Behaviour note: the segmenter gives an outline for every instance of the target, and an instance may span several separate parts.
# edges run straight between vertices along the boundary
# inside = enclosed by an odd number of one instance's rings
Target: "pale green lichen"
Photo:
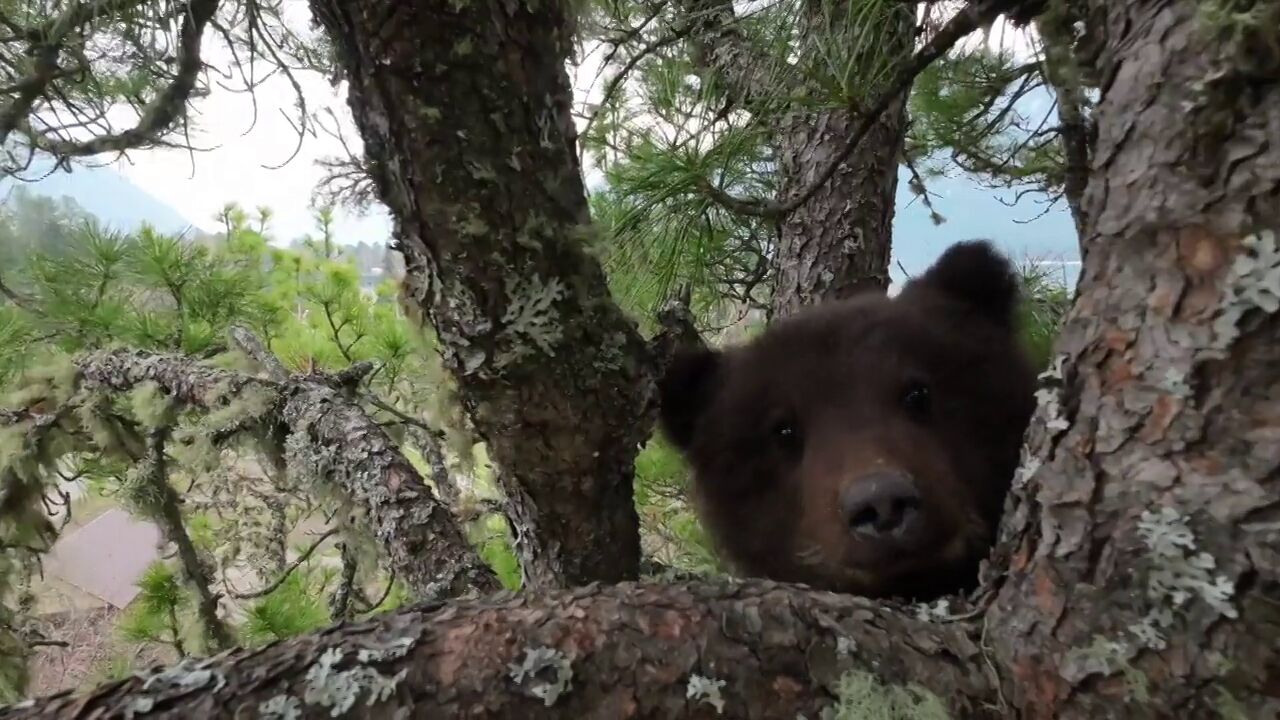
[[[486,236],[492,232],[492,228],[479,217],[475,215],[469,215],[467,218],[458,223],[457,228],[460,233],[466,235],[475,237]]]
[[[222,671],[212,668],[213,660],[209,658],[197,659],[188,657],[173,666],[150,675],[140,675],[136,677],[145,678],[140,691],[129,698],[124,710],[125,717],[130,718],[148,713],[153,710],[157,697],[175,690],[187,692],[197,690],[205,692],[218,692],[226,686],[226,676]]]
[[[714,707],[718,714],[723,714],[725,703],[721,690],[726,684],[724,680],[708,678],[697,674],[692,674],[689,678],[686,689],[686,698],[706,703]]]
[[[187,690],[206,689],[211,692],[218,692],[226,686],[226,676],[220,671],[210,667],[212,660],[208,659],[198,660],[186,658],[177,664],[147,678],[143,684],[143,691],[163,691],[175,689]],[[209,688],[211,681],[214,687]]]
[[[1280,248],[1277,244],[1276,233],[1268,229],[1242,239],[1243,250],[1235,259],[1229,269],[1218,314],[1213,321],[1213,336],[1210,346],[1203,354],[1209,359],[1225,357],[1227,349],[1240,334],[1239,323],[1247,312],[1258,309],[1270,315],[1280,310]]]
[[[361,663],[378,662],[383,662],[404,657],[415,644],[417,638],[411,637],[401,637],[393,640],[381,647],[360,649],[356,657]]]
[[[821,715],[822,720],[947,720],[950,716],[942,700],[926,689],[914,683],[902,686],[882,682],[875,674],[859,670],[851,670],[842,675],[837,685],[837,701],[835,705],[824,709]]]
[[[1148,576],[1147,596],[1157,607],[1149,617],[1151,629],[1168,627],[1173,619],[1162,612],[1183,607],[1192,597],[1200,599],[1228,618],[1235,618],[1239,615],[1231,602],[1235,586],[1229,578],[1211,573],[1216,567],[1215,557],[1205,552],[1195,553],[1195,538],[1185,520],[1173,507],[1163,507],[1158,512],[1144,511],[1138,525],[1138,533],[1150,550],[1155,566]],[[1161,640],[1150,647],[1164,648]]]
[[[1176,367],[1169,367],[1166,371],[1159,385],[1161,389],[1176,397],[1184,398],[1191,395],[1192,389],[1190,385],[1187,381],[1187,374],[1183,369]]]
[[[1065,377],[1064,372],[1065,365],[1069,357],[1063,353],[1054,358],[1047,369],[1037,377],[1042,386],[1036,391],[1035,396],[1045,416],[1045,427],[1054,435],[1066,430],[1069,426],[1069,422],[1062,416],[1060,403],[1061,389]]]
[[[131,720],[139,715],[149,713],[154,708],[155,702],[154,698],[144,695],[143,696],[133,697],[125,704],[124,713],[125,720]]]
[[[368,691],[366,705],[372,706],[389,698],[407,674],[407,669],[401,671],[394,676],[388,677],[366,666],[358,666],[342,671],[335,669],[346,653],[340,648],[330,648],[323,653],[317,662],[308,669],[303,697],[305,704],[330,708],[330,717],[338,717],[351,709],[362,694]]]
[[[508,664],[510,678],[517,684],[524,687],[533,695],[541,699],[546,707],[551,707],[559,697],[571,689],[573,672],[570,658],[558,650],[546,646],[532,649],[526,647],[524,659],[519,663]],[[553,680],[542,680],[537,676],[545,670],[552,670],[554,675]]]
[[[836,653],[843,658],[851,658],[857,651],[857,644],[854,639],[840,635],[837,639]]]
[[[258,709],[259,717],[263,720],[300,720],[302,716],[301,703],[294,697],[281,694],[259,704]]]
[[[536,274],[518,279],[507,288],[508,306],[502,320],[504,326],[499,336],[508,348],[498,352],[494,360],[495,367],[503,368],[526,357],[539,350],[549,356],[555,357],[555,344],[561,339],[562,331],[554,304],[567,295],[566,288],[558,277],[546,282]]]
[[[1146,676],[1130,665],[1130,660],[1142,649],[1161,650],[1167,646],[1166,634],[1176,623],[1178,611],[1184,609],[1192,599],[1199,599],[1225,617],[1234,618],[1239,614],[1231,602],[1235,587],[1228,577],[1212,574],[1217,563],[1211,554],[1196,551],[1195,537],[1184,517],[1175,508],[1163,507],[1156,511],[1143,511],[1137,526],[1137,533],[1147,547],[1152,567],[1148,570],[1145,595],[1150,608],[1145,615],[1127,628],[1131,640],[1096,636],[1090,646],[1070,651],[1059,673],[1068,681],[1078,682],[1092,673],[1108,675],[1123,672],[1133,698],[1140,700],[1147,695]]]
[[[175,421],[175,405],[171,399],[158,384],[152,381],[147,381],[137,386],[129,394],[130,408],[134,416],[144,427],[152,429],[172,426]]]
[[[925,603],[916,603],[910,606],[917,619],[927,622],[933,622],[950,619],[951,612],[948,598],[941,598],[931,604]]]

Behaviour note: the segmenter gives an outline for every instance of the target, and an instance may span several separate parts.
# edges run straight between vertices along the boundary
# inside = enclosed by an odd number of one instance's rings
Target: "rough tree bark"
[[[1275,48],[1280,2],[1256,3],[1252,13],[1215,16],[1195,0],[1092,1],[1105,46],[1098,62],[1104,83],[1085,207],[1084,272],[1028,437],[1024,463],[976,606],[953,600],[952,616],[759,582],[665,588],[625,584],[406,610],[372,623],[339,627],[256,651],[239,651],[147,679],[132,678],[77,699],[65,696],[8,711],[7,717],[49,717],[146,707],[164,717],[263,715],[263,701],[281,717],[322,717],[349,700],[349,717],[491,717],[812,717],[831,704],[900,698],[909,682],[921,687],[914,704],[941,702],[953,717],[1099,718],[1268,718],[1280,711],[1280,330],[1280,58]],[[380,703],[364,704],[372,690],[383,690]]]
[[[274,424],[281,435],[301,440],[299,449],[318,460],[313,468],[350,498],[386,551],[391,566],[409,587],[422,597],[452,597],[475,590],[486,592],[501,589],[496,577],[473,553],[449,508],[438,502],[409,461],[398,451],[384,431],[358,407],[321,377],[300,376],[279,382],[214,369],[184,357],[128,351],[98,351],[81,359],[76,363],[86,382],[117,391],[128,391],[152,381],[182,405],[212,411],[250,396],[257,396],[269,410],[270,418],[252,418]]]
[[[398,242],[407,262],[406,296],[438,333],[445,364],[458,381],[460,398],[498,465],[527,585],[540,587],[634,578],[639,562],[638,520],[632,500],[633,458],[652,425],[645,417],[651,387],[648,351],[635,325],[610,301],[601,265],[588,252],[590,220],[573,141],[571,91],[564,63],[570,48],[570,21],[563,3],[431,2],[311,0],[312,8],[332,39],[350,82],[349,101],[370,157],[379,194],[396,217]]]
[[[1128,713],[1154,717],[1274,717],[1280,709],[1280,346],[1280,49],[1280,2],[1256,2],[1248,15],[1216,15],[1194,0],[1126,2],[1092,1],[1088,31],[1103,41],[1097,67],[1103,90],[1084,208],[1083,269],[1077,297],[1057,344],[1060,373],[1049,379],[1031,435],[1025,477],[1005,526],[1008,573],[989,616],[989,636],[1010,701],[1032,719],[1114,717],[1121,702]]]
[[[960,717],[996,717],[980,704],[990,684],[978,645],[964,632],[877,607],[871,601],[799,590],[765,581],[740,584],[706,583],[682,587],[625,583],[604,588],[594,585],[571,590],[414,608],[379,621],[351,624],[255,650],[241,650],[114,684],[86,697],[63,695],[1,714],[4,718],[126,717],[130,709],[148,709],[147,718],[235,717],[290,718],[575,718],[601,720],[624,718],[817,718],[846,677],[848,701],[872,704],[877,698],[910,693],[903,679],[924,674],[939,693],[925,702],[944,702]],[[876,674],[893,679],[881,683],[872,679]]]

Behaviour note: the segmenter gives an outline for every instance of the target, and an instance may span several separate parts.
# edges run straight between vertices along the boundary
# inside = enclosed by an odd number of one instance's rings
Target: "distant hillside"
[[[995,192],[978,184],[974,178],[963,176],[926,180],[926,186],[934,207],[946,220],[941,225],[934,225],[924,204],[908,187],[908,170],[901,173],[897,194],[891,278],[896,282],[904,281],[903,268],[910,276],[923,272],[945,248],[958,241],[980,238],[989,239],[1019,263],[1038,261],[1061,267],[1065,275],[1056,277],[1072,286],[1076,281],[1079,257],[1077,232],[1064,202],[1059,202],[1047,210],[1029,197],[1011,208],[1014,192]]]
[[[46,161],[23,173],[21,177],[29,179],[42,178],[37,182],[26,182],[7,177],[0,177],[0,202],[4,202],[14,187],[19,185],[36,194],[54,198],[67,196],[106,225],[121,231],[132,231],[145,221],[163,232],[174,233],[199,229],[198,225],[135,185],[112,168],[75,166],[72,172],[58,171],[42,177],[52,165]]]
[[[905,279],[904,271],[911,276],[922,272],[946,247],[961,239],[989,238],[1018,261],[1043,260],[1063,268],[1062,280],[1075,284],[1079,258],[1075,228],[1064,204],[1060,203],[1038,218],[1044,208],[1028,199],[1011,208],[1013,191],[994,192],[967,175],[930,179],[926,183],[933,205],[947,221],[934,226],[924,205],[908,188],[908,172],[903,168],[898,184],[891,277],[897,283]],[[77,166],[73,173],[58,171],[33,184],[0,177],[0,202],[5,202],[16,183],[34,193],[54,198],[67,196],[106,224],[120,230],[129,231],[146,221],[165,232],[186,232],[196,238],[207,235],[196,224],[110,168]],[[381,273],[383,243],[376,243],[377,249],[371,247],[358,253],[362,272],[368,272],[367,283],[376,283],[375,273]],[[24,175],[39,176],[34,169]]]

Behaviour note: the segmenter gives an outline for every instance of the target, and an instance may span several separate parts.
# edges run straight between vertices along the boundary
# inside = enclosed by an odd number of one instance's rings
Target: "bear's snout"
[[[900,470],[877,470],[854,479],[842,488],[839,499],[840,511],[849,531],[860,540],[907,545],[913,545],[923,536],[922,499],[914,479],[910,474]]]

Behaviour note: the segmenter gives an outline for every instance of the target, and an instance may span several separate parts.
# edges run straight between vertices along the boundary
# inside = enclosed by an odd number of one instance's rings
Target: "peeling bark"
[[[1049,379],[1029,440],[1024,483],[1016,489],[998,564],[1009,566],[987,624],[1008,697],[1029,718],[1090,718],[1126,715],[1148,717],[1274,717],[1280,709],[1280,397],[1280,102],[1279,3],[1255,3],[1256,26],[1223,27],[1195,1],[1096,2],[1091,3],[1106,34],[1099,67],[1105,92],[1096,113],[1097,141],[1083,206],[1087,227],[1080,292],[1057,344],[1061,372]]]
[[[76,363],[85,381],[117,391],[128,391],[145,382],[154,382],[180,403],[203,410],[217,410],[245,395],[256,394],[268,399],[272,417],[254,419],[276,424],[283,434],[305,440],[314,456],[330,460],[322,470],[324,480],[334,483],[363,513],[374,534],[388,554],[390,565],[411,589],[423,597],[458,596],[473,589],[485,592],[499,589],[497,578],[474,554],[448,508],[439,503],[408,460],[402,456],[379,426],[320,377],[301,376],[279,383],[211,368],[184,357],[159,355],[138,351],[99,351],[83,357]]]
[[[870,685],[857,700],[875,702],[911,677],[928,678],[936,701],[957,718],[999,717],[986,704],[995,702],[972,625],[936,626],[867,601],[765,582],[693,584],[681,587],[625,583],[607,588],[595,587],[409,609],[372,622],[340,625],[324,632],[188,664],[181,673],[130,678],[79,698],[67,694],[0,715],[11,720],[70,716],[123,717],[129,707],[149,707],[148,718],[272,717],[263,708],[291,706],[300,714],[273,717],[330,718],[327,692],[355,700],[343,718],[595,718],[606,720],[621,718],[816,718],[836,701],[837,686],[844,673],[872,673],[886,678],[883,685]],[[343,653],[326,680],[308,692],[308,674],[318,677],[324,656],[336,648]],[[383,701],[365,704],[378,682],[394,685]],[[560,693],[546,692],[564,669],[571,674]],[[700,678],[717,688],[700,694]],[[517,672],[526,663],[539,670],[529,675]]]
[[[371,162],[380,197],[393,212],[407,269],[405,301],[428,319],[439,337],[445,364],[458,382],[460,399],[498,466],[516,529],[527,584],[541,587],[635,578],[639,559],[638,520],[632,500],[634,457],[650,426],[642,417],[650,392],[647,349],[635,325],[610,301],[602,267],[588,251],[592,230],[573,140],[570,84],[563,64],[570,49],[570,19],[562,3],[430,2],[311,0],[311,8],[332,39],[350,82],[349,101]]]

